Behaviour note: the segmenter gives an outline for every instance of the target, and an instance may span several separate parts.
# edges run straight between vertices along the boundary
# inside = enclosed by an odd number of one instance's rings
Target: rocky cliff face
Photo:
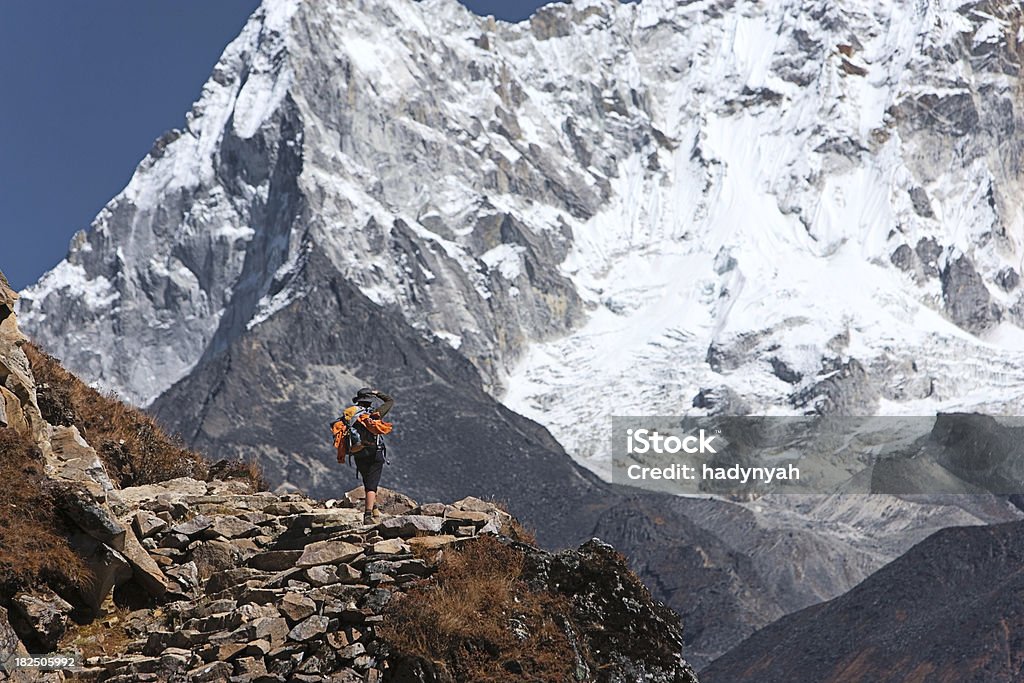
[[[28,360],[20,347],[28,340],[20,331],[14,311],[19,295],[11,289],[5,277],[0,272],[0,427],[12,429],[30,435],[35,442],[43,442],[43,421],[36,402],[35,387]]]

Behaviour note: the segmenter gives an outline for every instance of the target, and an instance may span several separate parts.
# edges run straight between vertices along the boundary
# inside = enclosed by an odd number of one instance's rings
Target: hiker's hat
[[[375,397],[372,388],[363,388],[358,390],[356,396],[352,398],[353,403],[371,403]]]

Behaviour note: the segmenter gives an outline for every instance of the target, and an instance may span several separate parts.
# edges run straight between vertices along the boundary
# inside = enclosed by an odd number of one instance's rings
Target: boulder
[[[23,641],[34,645],[36,650],[43,652],[52,652],[67,628],[68,615],[73,610],[71,605],[51,591],[38,594],[20,593],[16,595],[11,603],[9,616],[11,625]]]
[[[54,478],[81,484],[99,494],[116,495],[120,500],[120,493],[115,491],[115,487],[108,475],[97,453],[85,440],[75,426],[58,426],[53,428],[50,438],[53,457],[50,461]]]
[[[273,588],[257,587],[259,581],[247,581],[245,587],[237,586],[231,592],[237,596],[237,603],[242,604],[269,605],[276,604],[281,598],[283,594],[280,589]]]
[[[270,504],[263,508],[264,513],[278,516],[287,515],[300,514],[310,512],[312,508],[310,505],[304,502],[276,502]]]
[[[350,644],[350,640],[345,631],[331,631],[326,636],[326,640],[329,646],[336,650],[340,650]]]
[[[426,576],[432,572],[432,568],[424,560],[418,559],[408,559],[394,563],[394,569],[397,574],[414,574],[420,576]]]
[[[171,532],[177,534],[191,537],[196,536],[207,529],[213,524],[213,520],[203,515],[198,515],[186,521],[179,523],[171,528]]]
[[[138,510],[132,519],[132,526],[139,539],[148,538],[167,526],[166,522],[148,510]]]
[[[457,541],[457,537],[450,535],[439,535],[437,536],[426,536],[410,538],[408,542],[410,546],[413,550],[430,550],[439,548]]]
[[[330,620],[327,616],[315,615],[309,617],[292,628],[286,636],[291,640],[304,642],[309,640],[326,632]]]
[[[458,523],[469,523],[480,526],[484,525],[491,520],[491,514],[487,512],[483,512],[453,508],[446,511],[445,515],[445,519]]]
[[[218,661],[227,661],[234,657],[248,648],[249,644],[242,642],[232,642],[217,646],[216,655]]]
[[[262,585],[265,588],[277,589],[283,587],[288,586],[290,582],[300,579],[303,573],[303,568],[294,566],[275,574],[266,579]]]
[[[337,654],[339,658],[349,660],[365,653],[367,648],[361,643],[357,642],[348,645],[338,650]]]
[[[412,512],[415,514],[434,516],[442,516],[448,506],[442,503],[429,503],[421,505]]]
[[[131,567],[134,579],[151,595],[159,597],[165,594],[168,589],[168,580],[157,563],[144,548],[130,529],[124,528],[125,533],[122,551],[125,558]]]
[[[252,623],[254,639],[265,639],[269,641],[274,648],[280,647],[285,641],[289,633],[289,628],[286,619],[282,617],[267,617],[256,619]]]
[[[295,566],[296,561],[303,555],[303,550],[273,550],[260,553],[253,556],[247,562],[249,566],[266,571],[281,571],[289,569]]]
[[[369,574],[392,574],[397,573],[396,570],[398,563],[392,561],[382,560],[376,560],[366,564],[363,568],[363,572]]]
[[[992,297],[982,277],[976,270],[972,260],[968,256],[960,254],[957,258],[949,257],[940,275],[943,297],[948,315],[955,324],[974,334],[980,334],[997,324],[1001,317],[998,305],[994,304]]]
[[[391,600],[393,595],[391,591],[383,588],[378,588],[366,592],[358,602],[359,608],[367,609],[376,614],[381,612]]]
[[[167,501],[180,501],[185,497],[200,496],[207,494],[207,483],[187,477],[182,477],[157,483],[125,488],[120,490],[120,495],[127,505],[138,508],[145,502],[157,500],[160,496],[166,496]]]
[[[0,271],[0,322],[8,322],[13,323],[16,319],[14,313],[16,303],[19,298],[18,294],[10,285],[4,274]],[[19,341],[25,338],[19,334],[18,339]]]
[[[156,674],[157,673],[166,680],[172,680],[181,677],[185,671],[202,663],[199,657],[189,650],[180,648],[168,648],[159,656]]]
[[[261,660],[273,650],[271,643],[265,639],[258,639],[248,642],[240,654],[245,657],[253,657]]]
[[[169,548],[179,550],[186,548],[190,541],[189,537],[185,535],[176,533],[166,533],[160,537],[159,544],[158,544],[160,548]]]
[[[234,663],[234,671],[236,676],[244,680],[249,680],[258,678],[267,674],[267,670],[262,657],[257,658],[255,657],[244,657],[237,659]]]
[[[422,515],[403,515],[385,520],[379,524],[379,528],[381,535],[387,538],[399,537],[406,538],[427,534],[435,534],[441,531],[443,520],[437,517]]]
[[[113,514],[108,507],[97,500],[85,487],[76,486],[65,489],[59,497],[58,503],[63,512],[80,528],[94,538],[119,551],[124,551],[126,530]]]
[[[211,540],[197,543],[191,548],[190,559],[196,563],[200,579],[205,580],[218,572],[234,568],[241,565],[252,556],[253,551],[245,548],[239,544],[221,540]]]
[[[394,554],[408,552],[410,548],[399,538],[393,538],[374,543],[372,547],[372,552],[379,554]]]
[[[385,514],[394,515],[408,514],[417,508],[418,504],[412,499],[405,495],[387,488],[378,488],[375,507]],[[362,486],[346,492],[345,499],[349,505],[360,509],[364,506],[365,492]]]
[[[317,527],[344,526],[355,526],[361,522],[363,513],[362,509],[341,508],[328,510],[318,509],[305,513],[277,518],[279,522],[292,529],[305,529]]]
[[[320,586],[338,583],[342,580],[335,565],[318,565],[309,568],[305,571],[305,575],[308,581],[315,586]],[[341,567],[348,567],[349,565],[342,564]]]
[[[227,681],[234,670],[232,664],[223,661],[219,661],[197,667],[187,672],[187,680],[193,683],[210,683],[216,681]]]
[[[0,385],[0,427],[8,427],[19,433],[24,434],[30,433],[30,425],[22,409],[22,405],[20,400],[15,394],[4,387]]]
[[[452,503],[452,507],[461,510],[477,512],[490,512],[498,509],[496,505],[472,496],[468,496],[456,502]]]
[[[215,517],[206,532],[208,535],[219,536],[227,539],[244,538],[253,537],[259,535],[260,529],[257,525],[234,516],[223,515]]]
[[[316,605],[314,601],[307,597],[293,593],[287,593],[281,601],[278,608],[281,614],[285,615],[291,622],[295,623],[303,620],[314,614],[316,610]]]
[[[255,604],[257,603],[246,603],[237,608],[234,613],[238,615],[242,622],[249,622],[260,618],[269,617],[279,617],[279,610],[271,603]]]
[[[339,540],[325,540],[307,545],[295,565],[299,567],[309,567],[317,565],[341,563],[355,558],[363,552],[362,546]]]

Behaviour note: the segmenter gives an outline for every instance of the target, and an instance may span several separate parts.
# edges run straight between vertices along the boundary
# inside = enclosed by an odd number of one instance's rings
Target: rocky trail
[[[419,504],[399,494],[382,491],[383,513],[376,524],[363,525],[361,488],[340,499],[321,502],[296,494],[251,493],[243,482],[182,479],[124,489],[105,502],[81,508],[75,520],[104,548],[102,561],[93,564],[95,621],[82,628],[70,619],[76,608],[52,592],[15,595],[9,616],[22,638],[39,650],[77,656],[79,666],[68,672],[44,674],[43,679],[129,683],[147,681],[450,681],[431,663],[400,656],[396,662],[376,631],[387,619],[387,607],[430,579],[445,553],[485,536],[500,538],[528,556],[533,580],[573,601],[577,619],[563,622],[576,640],[579,680],[627,680],[608,670],[613,665],[622,673],[646,671],[659,681],[696,681],[677,653],[682,641],[677,616],[651,601],[645,590],[610,571],[588,586],[577,565],[611,558],[623,574],[629,572],[612,548],[595,540],[574,551],[553,554],[510,540],[516,534],[513,518],[492,503],[469,497],[451,504]],[[674,667],[638,650],[600,651],[595,647],[602,634],[582,616],[595,610],[606,620],[624,620],[635,627],[616,636],[623,639],[653,635],[676,645]],[[131,602],[154,602],[141,595],[142,589],[154,595],[155,604],[131,610]],[[6,620],[0,620],[4,643],[16,637]],[[15,673],[10,680],[33,680]],[[556,571],[569,565],[575,572]]]

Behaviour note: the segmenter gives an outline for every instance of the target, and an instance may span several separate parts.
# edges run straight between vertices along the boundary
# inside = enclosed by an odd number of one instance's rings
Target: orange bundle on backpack
[[[343,464],[348,454],[355,454],[361,451],[370,443],[379,444],[379,437],[392,432],[392,424],[374,417],[370,411],[359,406],[351,406],[346,408],[342,415],[332,423],[332,429],[334,444],[337,450],[337,461]]]

